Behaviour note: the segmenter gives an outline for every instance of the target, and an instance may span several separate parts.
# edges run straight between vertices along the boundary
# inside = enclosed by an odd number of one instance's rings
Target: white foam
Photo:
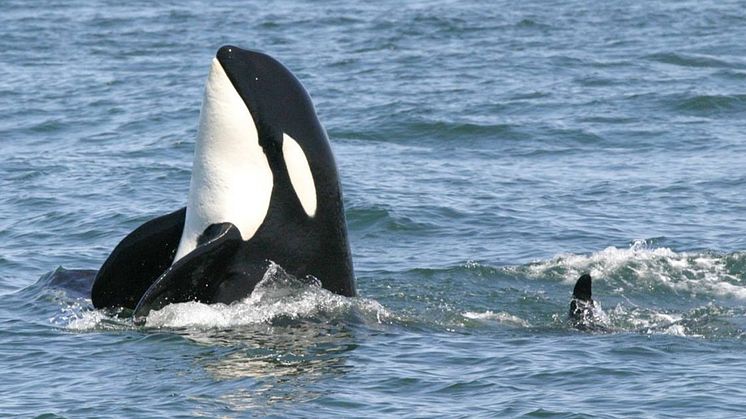
[[[168,305],[162,309],[149,314],[146,321],[146,328],[216,328],[220,329],[255,324],[269,324],[278,319],[296,320],[301,319],[314,319],[327,316],[343,318],[354,309],[362,312],[366,318],[372,318],[379,323],[390,317],[387,310],[376,301],[359,298],[349,298],[334,294],[322,288],[310,287],[298,294],[276,298],[253,294],[246,299],[228,305],[222,304],[209,305],[196,302],[188,302]]]
[[[676,291],[696,294],[701,293],[714,296],[746,299],[746,288],[742,284],[741,279],[729,273],[725,263],[725,257],[716,254],[700,253],[675,252],[667,248],[651,248],[645,240],[637,240],[628,248],[609,247],[589,255],[561,254],[547,261],[532,263],[525,268],[529,277],[550,277],[560,275],[564,283],[573,284],[582,273],[589,272],[596,282],[608,281],[612,278],[623,283],[617,289],[633,287],[640,282],[645,282],[651,285],[660,285]],[[634,272],[634,277],[630,279],[630,275],[622,271],[627,270]]]
[[[206,304],[195,302],[187,302],[169,305],[160,310],[151,312],[146,319],[145,328],[177,328],[222,329],[255,324],[270,324],[278,320],[309,320],[348,319],[352,313],[359,314],[363,321],[375,323],[384,323],[393,319],[392,314],[377,301],[360,297],[350,298],[335,294],[321,287],[320,282],[314,278],[298,279],[286,273],[278,265],[272,264],[250,296],[243,300],[230,304]],[[86,309],[83,304],[76,303],[63,307],[61,314],[49,320],[70,330],[89,330],[114,327],[132,327],[131,320],[122,320],[106,315],[104,311]]]
[[[619,305],[610,312],[610,321],[615,325],[614,329],[618,331],[625,331],[655,335],[668,335],[682,337],[690,337],[701,338],[705,336],[691,329],[688,325],[686,318],[692,316],[678,313],[663,312],[653,308],[626,307],[622,305]],[[693,317],[700,317],[696,315]]]
[[[75,331],[85,331],[99,329],[104,329],[108,330],[125,328],[131,326],[131,322],[122,321],[115,317],[110,316],[101,310],[90,310],[90,300],[78,299],[70,303],[63,303],[61,306],[61,311],[56,315],[49,319],[50,323],[68,330]]]
[[[675,336],[685,337],[689,335],[686,334],[686,330],[683,325],[678,324],[674,324],[665,329],[666,330],[662,333]]]
[[[524,327],[529,327],[531,326],[529,322],[519,317],[506,312],[495,312],[488,310],[481,313],[468,311],[463,313],[464,317],[475,320],[481,320],[494,321],[503,324]]]

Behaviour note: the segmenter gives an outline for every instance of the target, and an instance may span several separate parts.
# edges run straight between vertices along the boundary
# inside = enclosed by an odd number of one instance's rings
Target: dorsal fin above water
[[[590,274],[583,274],[577,281],[574,288],[573,293],[573,298],[583,301],[590,301],[592,298],[592,279]]]

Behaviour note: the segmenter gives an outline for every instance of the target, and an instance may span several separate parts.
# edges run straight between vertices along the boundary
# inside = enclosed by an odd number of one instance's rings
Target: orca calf
[[[355,284],[339,179],[326,132],[318,120],[310,97],[295,76],[277,60],[261,52],[225,46],[220,48],[212,62],[204,93],[187,206],[142,224],[119,243],[99,270],[92,285],[91,298],[95,308],[123,307],[134,310],[134,318],[140,318],[171,303],[194,301],[205,303],[230,303],[249,296],[272,262],[277,263],[288,273],[299,278],[316,277],[327,290],[346,296],[356,296]]]

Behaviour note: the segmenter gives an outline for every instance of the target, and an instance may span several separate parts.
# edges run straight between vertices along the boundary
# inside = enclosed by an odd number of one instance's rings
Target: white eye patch
[[[283,153],[286,166],[293,188],[302,205],[304,210],[309,217],[314,217],[317,206],[317,197],[315,185],[311,170],[307,159],[301,147],[293,138],[286,134],[283,134]]]

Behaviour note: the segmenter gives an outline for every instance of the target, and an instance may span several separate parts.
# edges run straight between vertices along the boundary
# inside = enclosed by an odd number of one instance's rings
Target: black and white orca
[[[148,221],[124,238],[105,261],[92,284],[91,297],[95,308],[123,307],[134,310],[134,317],[140,318],[171,303],[194,301],[206,303],[229,303],[249,296],[272,262],[281,266],[287,273],[300,278],[311,276],[317,278],[325,289],[346,296],[356,296],[356,290],[338,173],[326,133],[319,121],[309,95],[294,75],[277,60],[261,52],[224,45],[212,62],[204,93],[187,206],[172,213]]]

